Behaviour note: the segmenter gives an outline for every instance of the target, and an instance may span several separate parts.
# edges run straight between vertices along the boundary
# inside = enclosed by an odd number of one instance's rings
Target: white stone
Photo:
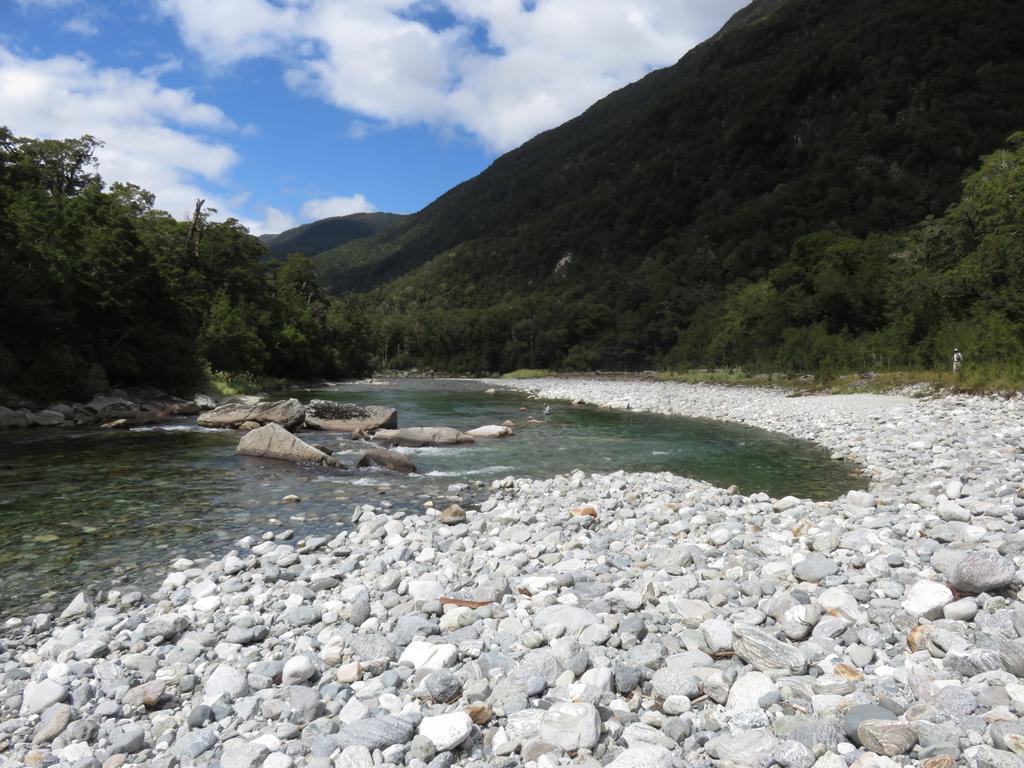
[[[41,681],[32,681],[27,684],[24,690],[20,713],[24,716],[39,714],[53,704],[63,701],[67,694],[67,687],[50,679],[45,679]]]
[[[341,684],[351,684],[362,679],[363,673],[363,669],[360,662],[352,662],[338,667],[335,677],[337,682]]]
[[[835,611],[856,624],[862,618],[863,613],[856,598],[846,589],[842,587],[831,587],[819,593],[816,600],[821,608],[827,612]]]
[[[856,508],[874,508],[876,504],[875,496],[869,492],[853,490],[848,492],[846,499],[849,505]]]
[[[282,685],[291,685],[300,684],[310,679],[315,674],[315,668],[311,660],[306,655],[300,655],[288,659],[283,668],[282,675]]]
[[[368,707],[355,697],[351,697],[338,713],[338,719],[343,723],[348,724],[364,718],[368,715]]]
[[[293,768],[294,764],[294,760],[289,756],[279,752],[275,752],[268,756],[265,760],[261,768]]]
[[[773,509],[777,512],[785,512],[799,505],[802,501],[798,498],[790,495],[773,502]]]
[[[335,762],[335,768],[373,768],[374,764],[373,757],[370,751],[366,746],[360,745],[350,745],[343,750]]]
[[[248,690],[248,683],[246,673],[228,664],[221,663],[210,675],[203,688],[203,703],[212,704],[222,695],[226,694],[232,699],[245,694]]]
[[[604,768],[673,768],[672,752],[663,747],[655,745],[643,745],[626,749]]]
[[[451,666],[455,661],[458,655],[457,647],[452,644],[435,644],[422,641],[412,641],[399,658],[399,664],[411,664],[416,671],[424,670],[435,671]]]
[[[66,663],[56,662],[47,668],[46,675],[47,678],[59,684],[67,684],[69,677],[69,668]]]
[[[607,692],[611,692],[613,675],[612,669],[607,667],[594,668],[587,671],[580,677],[580,682],[601,691]]]
[[[93,747],[85,741],[79,741],[70,743],[56,751],[57,756],[62,760],[70,764],[74,764],[93,757],[94,753]]]
[[[219,608],[221,604],[221,598],[217,595],[209,595],[196,600],[195,605],[196,609],[201,612],[211,612]]]
[[[666,697],[662,705],[662,711],[666,714],[672,716],[684,714],[692,709],[692,703],[689,697],[680,695],[671,695]]]
[[[730,689],[725,708],[730,711],[736,711],[757,708],[759,699],[763,696],[777,690],[773,680],[762,672],[754,671],[738,677]]]
[[[444,590],[441,584],[435,581],[425,580],[413,580],[408,583],[408,590],[409,596],[417,600],[424,601],[438,599],[444,594]]]
[[[418,734],[430,740],[439,752],[450,751],[462,743],[472,732],[473,724],[468,714],[460,711],[452,713],[424,718],[418,728]]]
[[[709,619],[701,623],[700,628],[702,633],[711,653],[718,653],[732,650],[733,644],[733,635],[731,626],[726,620],[714,618],[716,619]]]
[[[544,715],[541,722],[540,737],[544,742],[555,745],[568,752],[574,752],[580,749],[591,749],[598,743],[601,733],[601,722],[599,713],[594,704],[561,702],[552,705]]]
[[[91,615],[93,611],[93,601],[84,592],[80,592],[76,596],[63,611],[61,615],[61,619],[72,619]]]
[[[903,609],[913,616],[934,619],[941,617],[943,607],[950,603],[955,599],[952,591],[946,586],[930,580],[919,580],[907,592],[902,604]]]

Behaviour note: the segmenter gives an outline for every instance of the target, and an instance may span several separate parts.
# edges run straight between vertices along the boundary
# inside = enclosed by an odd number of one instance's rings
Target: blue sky
[[[483,170],[497,155],[574,116],[605,94],[675,60],[714,31],[744,3],[740,0],[109,0],[0,0],[0,120],[17,134],[62,137],[91,133],[107,143],[98,156],[105,180],[132,180],[156,193],[158,205],[183,217],[196,197],[205,197],[224,216],[235,216],[256,232],[277,231],[304,221],[363,210],[415,212],[453,186]]]

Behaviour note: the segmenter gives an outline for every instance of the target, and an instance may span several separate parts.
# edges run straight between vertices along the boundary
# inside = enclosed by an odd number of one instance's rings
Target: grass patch
[[[223,397],[260,394],[269,390],[282,389],[289,383],[285,380],[266,376],[259,376],[247,373],[209,372],[205,388]]]
[[[545,369],[519,369],[514,371],[507,373],[502,376],[503,379],[518,380],[550,377],[554,375],[552,371]]]

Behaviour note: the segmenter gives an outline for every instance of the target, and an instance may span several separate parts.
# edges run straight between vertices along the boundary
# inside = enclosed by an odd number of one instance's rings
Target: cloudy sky
[[[185,217],[197,196],[261,234],[318,218],[368,210],[414,212],[454,185],[480,172],[499,154],[572,117],[609,92],[679,58],[687,50],[716,31],[746,0],[0,0],[0,121],[19,135],[63,137],[90,133],[105,142],[99,165],[105,180],[131,180],[157,193],[158,206]]]

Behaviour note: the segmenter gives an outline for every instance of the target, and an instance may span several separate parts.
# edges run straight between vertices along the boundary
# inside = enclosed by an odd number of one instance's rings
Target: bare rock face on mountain
[[[242,399],[224,404],[200,415],[197,421],[200,426],[216,428],[236,428],[246,422],[255,422],[259,424],[278,424],[288,430],[294,429],[302,424],[305,418],[305,412],[298,400],[294,398],[275,402],[252,402],[248,399]]]
[[[384,445],[394,445],[406,447],[421,447],[453,445],[474,443],[475,439],[471,436],[456,429],[443,427],[413,427],[393,430],[380,430],[375,433],[374,439]]]
[[[398,426],[397,409],[380,406],[362,406],[352,403],[343,403],[320,400],[313,400],[305,409],[305,423],[308,428],[334,432],[369,432],[379,429],[394,429]]]
[[[273,423],[255,429],[243,436],[236,450],[237,454],[262,458],[282,460],[307,465],[315,465],[338,468],[343,468],[343,464],[331,456],[309,445],[289,432],[281,425]]]

